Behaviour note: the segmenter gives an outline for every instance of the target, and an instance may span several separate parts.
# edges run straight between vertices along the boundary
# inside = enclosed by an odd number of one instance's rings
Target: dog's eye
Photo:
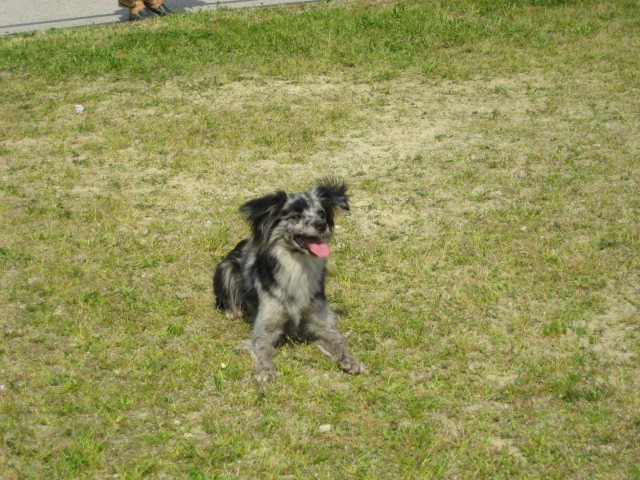
[[[321,209],[318,213],[318,216],[322,219],[324,219],[326,215],[324,211],[322,210]]]
[[[292,213],[289,217],[290,220],[298,222],[302,217],[303,216],[299,213]]]

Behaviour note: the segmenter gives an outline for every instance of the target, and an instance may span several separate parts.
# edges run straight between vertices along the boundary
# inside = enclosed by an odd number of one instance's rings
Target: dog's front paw
[[[339,364],[341,369],[348,373],[353,374],[362,374],[366,372],[366,368],[364,364],[359,360],[353,357],[346,357],[341,360]]]
[[[255,376],[255,380],[258,385],[261,386],[267,383],[276,378],[278,374],[276,370],[272,369],[267,369],[256,372]]]

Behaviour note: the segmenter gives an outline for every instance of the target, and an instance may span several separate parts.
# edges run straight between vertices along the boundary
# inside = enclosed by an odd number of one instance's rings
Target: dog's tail
[[[216,267],[213,279],[213,285],[216,302],[216,307],[224,311],[229,318],[234,318],[242,315],[242,269],[240,261],[241,251],[247,241],[243,241],[238,244],[220,264]]]

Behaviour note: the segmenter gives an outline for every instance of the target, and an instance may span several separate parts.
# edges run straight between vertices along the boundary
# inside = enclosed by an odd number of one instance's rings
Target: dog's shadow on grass
[[[332,309],[338,318],[339,317],[344,317],[348,316],[348,310],[344,307],[340,305],[337,305],[335,302],[330,305],[332,305]]]

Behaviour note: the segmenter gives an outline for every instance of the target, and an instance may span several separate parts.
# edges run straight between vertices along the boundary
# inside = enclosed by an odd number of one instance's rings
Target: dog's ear
[[[333,178],[329,178],[324,180],[314,189],[324,207],[326,204],[333,207],[337,206],[345,210],[349,210],[347,187],[345,183]]]
[[[333,178],[329,178],[322,181],[314,188],[314,192],[318,197],[326,213],[327,222],[332,229],[334,225],[334,212],[336,206],[344,210],[348,210],[350,209],[348,201],[347,188],[346,184],[343,182]]]
[[[251,227],[254,238],[260,242],[264,240],[278,214],[286,202],[287,198],[287,194],[283,191],[279,191],[274,194],[267,195],[247,202],[240,207],[240,212],[245,216]]]

